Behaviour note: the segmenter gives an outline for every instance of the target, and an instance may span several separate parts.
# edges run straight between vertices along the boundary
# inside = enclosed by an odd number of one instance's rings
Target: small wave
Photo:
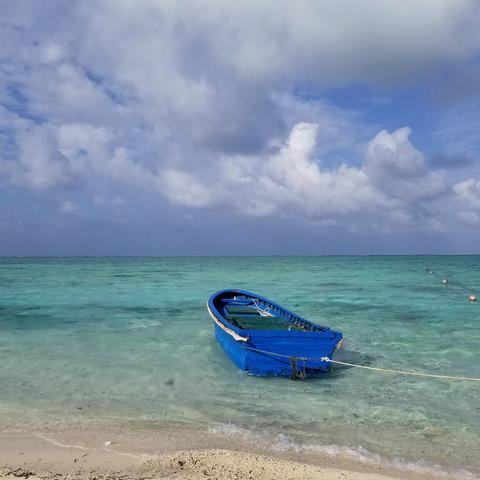
[[[454,470],[432,463],[422,461],[414,462],[408,461],[399,457],[388,458],[372,452],[361,446],[351,447],[333,444],[327,445],[308,443],[303,444],[282,433],[273,433],[267,430],[259,431],[249,429],[233,424],[219,424],[209,429],[211,433],[240,437],[250,443],[262,447],[278,452],[292,451],[298,453],[303,452],[318,453],[334,457],[344,457],[366,464],[385,467],[413,473],[427,474],[442,478],[455,478],[459,480],[479,480],[477,475],[465,469]]]

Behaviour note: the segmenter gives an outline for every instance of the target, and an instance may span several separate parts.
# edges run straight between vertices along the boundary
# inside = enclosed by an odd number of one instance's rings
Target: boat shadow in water
[[[354,365],[369,366],[374,363],[374,357],[367,354],[351,350],[341,349],[335,352],[333,359],[337,361],[354,364]],[[310,373],[307,378],[327,378],[332,379],[344,376],[347,370],[354,368],[353,366],[347,365],[332,364],[327,372]]]

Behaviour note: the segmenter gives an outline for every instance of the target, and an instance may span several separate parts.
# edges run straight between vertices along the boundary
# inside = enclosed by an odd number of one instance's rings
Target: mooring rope
[[[419,372],[406,371],[400,370],[390,369],[386,369],[378,367],[373,367],[345,362],[334,360],[327,357],[321,357],[322,360],[328,362],[341,365],[348,366],[382,372],[387,373],[394,373],[404,375],[434,378],[454,380],[473,381],[480,381],[480,378],[475,377],[455,376],[449,375],[431,374]]]
[[[335,360],[325,356],[323,357],[301,357],[289,355],[286,355],[255,348],[254,347],[244,346],[244,348],[250,350],[266,354],[290,359],[294,358],[303,361],[321,361],[329,363],[375,371],[385,373],[391,373],[409,376],[423,377],[432,378],[465,381],[480,381],[480,378],[474,377],[458,376],[434,374],[425,373],[382,368],[378,367],[373,367]]]
[[[259,304],[258,304],[256,299],[253,299],[253,302],[258,312],[261,316],[267,317],[271,317],[273,316],[271,312],[270,314],[270,309],[269,307],[265,307],[263,310]]]
[[[473,288],[457,280],[456,278],[449,274],[439,275],[435,269],[422,265],[426,273],[434,277],[439,280],[448,288],[452,288],[462,290],[466,293],[475,294],[479,295],[480,291],[476,288]]]

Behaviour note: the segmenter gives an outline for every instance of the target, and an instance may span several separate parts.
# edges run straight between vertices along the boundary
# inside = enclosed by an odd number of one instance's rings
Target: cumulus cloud
[[[319,125],[302,122],[295,125],[286,140],[274,152],[260,156],[245,156],[221,157],[205,183],[192,186],[188,177],[175,183],[174,193],[166,192],[172,202],[182,204],[192,191],[198,194],[194,202],[189,202],[191,206],[226,205],[245,215],[267,216],[277,214],[284,216],[302,216],[315,220],[342,221],[346,218],[352,219],[358,214],[362,214],[362,221],[369,216],[382,223],[393,218],[394,222],[413,220],[422,215],[418,209],[448,189],[443,173],[427,170],[424,155],[409,142],[410,129],[402,128],[390,133],[382,131],[367,144],[365,161],[359,168],[343,164],[334,169],[321,168],[321,159],[314,156]]]
[[[55,140],[53,137],[54,133],[49,127],[41,126],[34,126],[17,132],[18,162],[15,164],[10,163],[12,178],[14,182],[26,185],[34,189],[42,190],[55,186],[68,184],[72,179],[69,169],[68,160],[56,147]]]
[[[68,1],[2,2],[0,40],[0,175],[5,183],[47,195],[49,191],[75,189],[96,207],[112,204],[108,199],[134,194],[167,208],[165,203],[196,211],[228,208],[242,216],[296,218],[327,224],[409,225],[436,218],[435,201],[453,193],[446,175],[427,164],[424,154],[410,142],[410,128],[386,130],[365,118],[364,105],[392,106],[395,89],[426,82],[439,73],[472,64],[480,52],[479,7],[471,0],[426,0],[418,4],[403,0],[354,2],[322,0],[242,2],[213,1],[207,4],[192,0],[184,2],[143,0]],[[324,92],[359,85],[365,87],[358,109],[325,99]],[[475,188],[457,185],[453,192],[461,201],[473,202]],[[462,145],[461,135],[448,127],[451,145]],[[477,145],[473,133],[464,149],[471,156]],[[472,221],[477,207],[470,206],[464,216]],[[66,214],[75,210],[64,203],[60,208]]]
[[[480,180],[471,178],[469,179],[458,183],[453,186],[453,189],[463,209],[459,214],[459,218],[465,223],[474,226],[480,225]]]
[[[331,171],[323,170],[312,155],[315,149],[318,125],[308,123],[298,123],[293,128],[288,138],[278,151],[264,158],[244,158],[226,159],[226,166],[236,162],[237,174],[228,176],[225,181],[229,190],[234,192],[243,200],[237,203],[238,210],[255,213],[255,205],[262,205],[260,213],[277,211],[290,214],[301,214],[313,218],[320,218],[330,215],[341,215],[375,206],[379,200],[376,193],[371,189],[367,176],[359,169],[341,165],[338,169]],[[242,179],[248,178],[248,182],[237,180],[237,175]]]
[[[411,129],[406,127],[398,129],[391,134],[384,130],[377,134],[368,144],[366,158],[365,171],[375,186],[380,190],[395,198],[410,201],[434,197],[446,189],[446,184],[443,172],[429,171],[426,164],[425,156],[413,146],[409,140]]]
[[[406,222],[418,215],[418,207],[447,189],[443,173],[427,170],[424,156],[409,141],[410,129],[403,128],[390,133],[382,131],[367,143],[365,158],[358,168],[344,163],[335,168],[322,167],[322,158],[318,156],[317,139],[322,136],[317,123],[298,122],[284,141],[272,141],[269,151],[256,155],[218,155],[205,166],[196,166],[188,171],[177,168],[148,168],[132,159],[129,149],[115,145],[115,131],[82,123],[65,124],[55,129],[38,126],[20,133],[20,157],[16,170],[11,173],[12,180],[35,189],[47,189],[74,183],[79,186],[95,182],[111,182],[142,192],[166,197],[172,204],[197,208],[228,206],[240,214],[258,216],[302,216],[309,219],[336,222],[358,213],[385,221],[389,217]],[[74,213],[69,203],[61,209],[64,213]]]
[[[164,188],[163,192],[172,202],[180,205],[196,207],[205,207],[212,204],[212,196],[210,190],[189,173],[173,169],[168,169],[163,174],[163,182]]]
[[[355,3],[305,0],[300,2],[274,1],[233,3],[217,1],[201,6],[193,0],[187,2],[119,1],[106,0],[102,2],[42,2],[42,9],[34,2],[5,2],[3,27],[0,38],[8,62],[4,71],[4,99],[9,86],[16,85],[18,94],[25,97],[29,114],[57,123],[82,121],[92,124],[139,125],[158,130],[152,133],[153,138],[219,150],[229,153],[249,153],[264,146],[266,139],[284,132],[293,125],[285,125],[272,93],[287,91],[300,85],[315,91],[358,83],[390,87],[404,84],[414,78],[427,77],[439,69],[451,68],[468,61],[478,53],[479,34],[474,21],[464,22],[479,14],[471,1],[428,0],[416,5],[412,16],[412,3],[403,1]]]

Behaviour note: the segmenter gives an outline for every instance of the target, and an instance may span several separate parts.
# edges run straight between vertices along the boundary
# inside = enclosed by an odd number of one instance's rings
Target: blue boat
[[[263,376],[267,375],[288,376],[294,379],[303,378],[315,373],[328,371],[334,351],[341,346],[343,339],[342,333],[334,331],[328,327],[319,325],[307,320],[266,298],[243,290],[233,290],[229,289],[220,291],[211,296],[206,306],[214,322],[216,338],[224,351],[239,368],[253,375]]]

